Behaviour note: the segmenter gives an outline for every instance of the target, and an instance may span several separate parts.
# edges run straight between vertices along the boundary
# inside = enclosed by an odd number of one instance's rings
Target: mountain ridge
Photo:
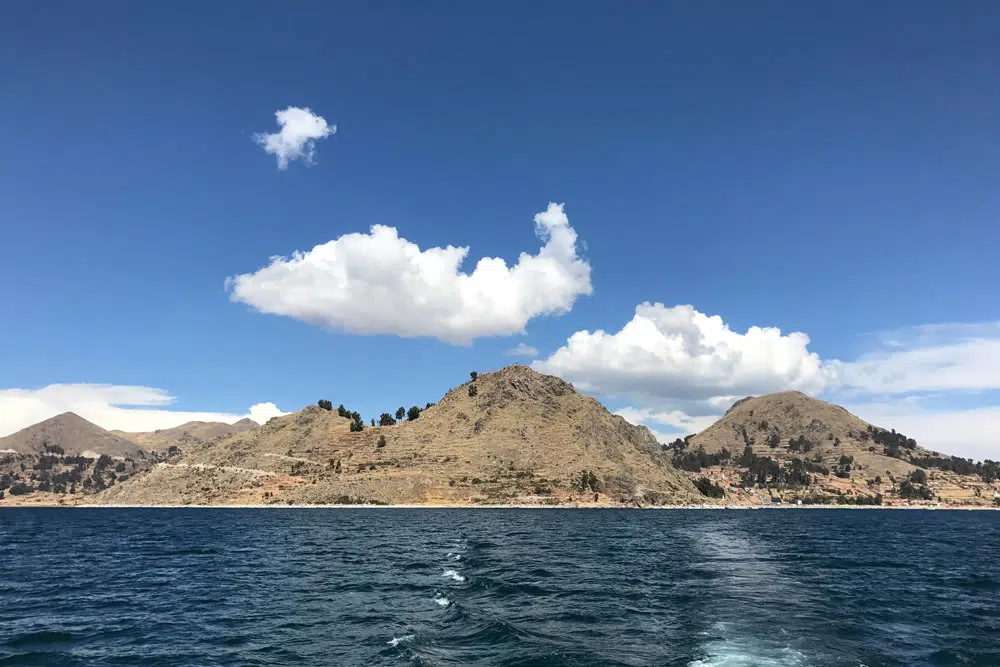
[[[813,498],[817,492],[845,497],[852,502],[902,502],[940,500],[957,503],[990,504],[995,492],[996,473],[1000,470],[994,463],[972,464],[960,457],[946,456],[919,446],[915,440],[900,433],[868,423],[842,407],[793,390],[758,396],[749,396],[735,402],[719,420],[701,432],[670,443],[673,464],[695,473],[710,468],[712,481],[733,490],[733,496],[747,498],[734,487],[765,489],[772,499],[806,494]],[[806,479],[817,483],[807,490],[793,488]],[[757,474],[752,483],[748,474]]]
[[[247,417],[231,424],[223,422],[190,421],[175,427],[147,432],[127,432],[118,430],[110,431],[115,435],[132,441],[149,451],[156,451],[167,450],[172,446],[179,447],[185,445],[199,444],[230,433],[240,432],[261,426]]]
[[[40,455],[48,448],[58,447],[67,454],[83,455],[89,452],[95,454],[94,459],[101,455],[139,457],[144,456],[144,451],[137,443],[114,434],[96,425],[73,412],[65,412],[27,427],[0,439],[0,451],[11,450],[19,454]]]
[[[840,406],[793,391],[741,398],[715,423],[698,433],[662,446],[645,426],[631,424],[561,379],[517,364],[489,373],[477,374],[422,410],[417,407],[381,415],[379,427],[366,426],[358,413],[325,400],[259,425],[246,418],[236,423],[192,422],[154,432],[121,435],[107,431],[71,412],[55,416],[0,440],[0,466],[0,500],[7,488],[12,503],[226,504],[596,505],[601,506],[686,505],[712,503],[747,505],[787,502],[858,504],[899,504],[1000,505],[1000,464],[944,456],[920,447],[911,437],[867,423]]]
[[[621,504],[693,503],[703,500],[690,480],[672,467],[658,442],[646,427],[633,425],[559,378],[542,375],[520,364],[483,374],[446,393],[437,404],[431,404],[414,420],[352,432],[352,419],[316,406],[273,419],[258,429],[226,436],[186,449],[182,456],[103,494],[103,502],[171,502],[347,502],[457,504],[551,504],[582,501]]]

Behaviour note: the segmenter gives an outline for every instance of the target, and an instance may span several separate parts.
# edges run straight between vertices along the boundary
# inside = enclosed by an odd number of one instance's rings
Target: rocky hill
[[[147,451],[167,451],[171,446],[180,447],[203,443],[226,434],[243,432],[258,427],[257,423],[247,418],[234,423],[191,421],[176,427],[148,432],[138,432],[110,431],[115,435],[131,440]]]
[[[84,455],[95,459],[102,455],[118,457],[143,458],[144,450],[135,442],[112,433],[71,412],[67,412],[26,428],[0,439],[0,452],[11,452],[22,454],[38,455],[50,451],[58,451],[67,455]]]
[[[576,502],[608,504],[681,504],[705,501],[685,475],[673,468],[659,443],[645,427],[632,425],[557,377],[542,375],[518,364],[479,377],[454,389],[410,421],[352,431],[352,419],[313,405],[299,412],[270,420],[263,427],[180,448],[181,454],[98,495],[94,502],[141,504],[254,503],[297,503],[558,504]]]
[[[953,504],[993,504],[997,491],[995,463],[978,464],[923,449],[910,437],[865,422],[841,407],[792,391],[748,398],[736,402],[720,420],[701,433],[673,443],[670,448],[674,464],[694,473],[714,469],[719,484],[733,489],[731,496],[746,501],[751,496],[788,499],[821,497],[840,502],[947,502]],[[755,489],[753,493],[743,493],[742,489]]]

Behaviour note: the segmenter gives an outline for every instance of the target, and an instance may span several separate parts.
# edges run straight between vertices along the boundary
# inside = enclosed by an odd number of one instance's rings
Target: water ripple
[[[777,512],[631,511],[89,509],[3,509],[0,530],[0,665],[176,666],[189,665],[518,665],[703,667],[973,665],[1000,665],[1000,558],[1000,513],[803,510]]]

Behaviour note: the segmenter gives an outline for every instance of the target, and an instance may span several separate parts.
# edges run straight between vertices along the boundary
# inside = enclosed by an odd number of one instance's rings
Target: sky
[[[978,2],[544,2],[143,3],[98,1],[5,4],[0,10],[0,126],[4,128],[0,188],[0,436],[69,409],[108,429],[153,430],[192,420],[267,419],[325,398],[370,416],[435,400],[477,372],[519,362],[559,376],[666,440],[704,428],[741,396],[793,389],[844,405],[863,418],[914,437],[924,446],[969,457],[1000,459],[1000,140],[1000,5]]]

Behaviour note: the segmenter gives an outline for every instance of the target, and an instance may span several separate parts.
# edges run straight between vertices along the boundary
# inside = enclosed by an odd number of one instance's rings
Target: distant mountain
[[[672,467],[666,454],[647,428],[628,423],[559,378],[541,375],[526,367],[517,365],[481,375],[446,394],[438,403],[423,410],[415,420],[352,432],[350,419],[316,406],[272,420],[259,428],[223,436],[200,444],[181,446],[181,455],[100,494],[94,502],[123,503],[352,503],[359,502],[437,504],[560,504],[575,502],[614,504],[680,504],[706,501],[686,476]]]
[[[172,446],[182,447],[202,443],[227,434],[243,432],[260,426],[248,417],[234,423],[191,421],[176,427],[148,432],[134,432],[112,431],[114,434],[132,441],[149,451],[166,451]]]
[[[112,433],[71,412],[66,412],[21,430],[13,434],[0,439],[0,451],[11,450],[20,454],[38,455],[44,453],[47,445],[50,451],[61,451],[68,455],[91,455],[94,459],[103,454],[114,457],[121,456],[142,458],[144,454],[143,449],[135,442]]]
[[[763,488],[776,497],[785,496],[845,495],[852,500],[873,500],[877,494],[884,501],[930,501],[924,487],[930,490],[934,499],[956,504],[993,504],[998,469],[994,464],[979,464],[925,450],[908,436],[869,424],[839,406],[792,391],[738,400],[721,419],[704,431],[671,445],[673,463],[692,472],[717,467],[729,486],[738,487]],[[807,474],[811,483],[801,484]]]

